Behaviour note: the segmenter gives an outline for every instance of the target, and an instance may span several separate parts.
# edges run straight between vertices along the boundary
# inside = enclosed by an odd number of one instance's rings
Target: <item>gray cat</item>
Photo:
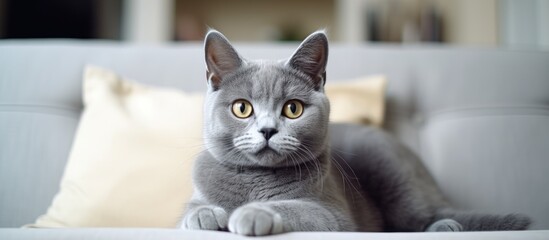
[[[204,132],[206,149],[196,160],[193,178],[195,191],[181,222],[181,229],[225,230],[244,235],[266,235],[292,231],[466,231],[489,230],[525,230],[531,222],[527,216],[514,214],[501,216],[470,213],[454,210],[442,196],[432,178],[415,155],[380,130],[357,125],[328,125],[330,106],[324,91],[328,53],[328,41],[324,32],[316,32],[307,37],[288,61],[252,61],[243,59],[220,32],[210,30],[205,39],[208,90],[204,108],[205,124]]]

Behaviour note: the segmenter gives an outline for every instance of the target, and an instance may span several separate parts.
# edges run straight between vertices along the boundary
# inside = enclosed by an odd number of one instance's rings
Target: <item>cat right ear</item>
[[[208,83],[212,86],[214,90],[217,90],[224,77],[240,68],[244,62],[243,60],[232,46],[225,36],[219,32],[214,30],[210,30],[205,37],[205,57],[207,69],[207,75]]]
[[[321,88],[326,83],[326,68],[328,56],[328,40],[324,31],[317,31],[308,36],[301,44],[290,59],[287,61],[287,65],[305,74],[310,77],[313,83],[317,88]]]

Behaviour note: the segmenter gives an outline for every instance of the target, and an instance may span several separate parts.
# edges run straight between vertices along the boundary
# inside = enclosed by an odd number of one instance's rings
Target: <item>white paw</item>
[[[452,219],[442,219],[437,221],[432,224],[427,228],[426,232],[456,232],[463,231],[463,228],[461,224],[456,221]]]
[[[283,225],[281,215],[268,207],[262,206],[259,204],[249,204],[239,208],[234,211],[229,220],[229,231],[239,234],[249,236],[258,236],[276,234],[283,232]]]
[[[223,230],[227,229],[228,215],[225,210],[219,207],[213,206],[202,206],[191,210],[190,212],[185,215],[181,224],[181,229],[198,230]]]

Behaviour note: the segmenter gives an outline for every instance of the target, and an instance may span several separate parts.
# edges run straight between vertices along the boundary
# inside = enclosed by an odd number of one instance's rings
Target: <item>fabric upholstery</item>
[[[430,147],[423,150],[424,159],[437,180],[440,187],[451,200],[466,209],[474,208],[486,212],[526,212],[535,219],[534,227],[544,227],[549,220],[549,205],[546,193],[537,193],[531,192],[536,188],[543,192],[541,183],[548,181],[549,165],[549,109],[545,108],[523,107],[478,107],[480,108],[456,110],[437,114],[430,118],[422,134],[422,145]],[[532,206],[537,206],[536,211],[532,211]],[[478,189],[484,189],[483,193]]]
[[[543,240],[547,239],[548,230],[540,231],[476,232],[469,232],[405,233],[367,233],[345,232],[296,232],[264,237],[254,237],[252,238],[226,232],[208,231],[196,231],[173,229],[163,229],[99,228],[81,228],[78,229],[0,229],[0,239],[4,239],[17,240],[21,239],[30,240],[55,240],[74,239],[85,240],[89,239],[120,240],[154,240],[158,239],[167,240],[177,240],[184,239],[195,240],[212,239],[235,240],[263,239],[276,240],[298,240],[307,239],[330,240],[361,240],[366,239],[389,240],[461,240],[465,239],[472,240],[521,240],[525,239],[532,240]]]

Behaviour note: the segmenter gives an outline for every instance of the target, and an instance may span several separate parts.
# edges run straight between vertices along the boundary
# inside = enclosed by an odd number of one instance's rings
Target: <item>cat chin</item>
[[[247,154],[247,157],[251,164],[250,166],[273,167],[286,167],[298,165],[302,164],[304,162],[296,159],[289,158],[289,154],[278,153],[274,150],[270,149],[266,149],[254,154]]]
[[[274,150],[269,148],[265,148],[253,154],[247,154],[247,157],[249,161],[250,161],[252,166],[273,167],[282,167],[294,165],[296,163],[288,162],[287,158],[288,157],[283,154],[281,154]]]
[[[274,150],[270,148],[264,148],[253,154],[248,155],[248,157],[253,163],[261,166],[272,167],[280,165],[280,164],[284,159],[284,157]]]

